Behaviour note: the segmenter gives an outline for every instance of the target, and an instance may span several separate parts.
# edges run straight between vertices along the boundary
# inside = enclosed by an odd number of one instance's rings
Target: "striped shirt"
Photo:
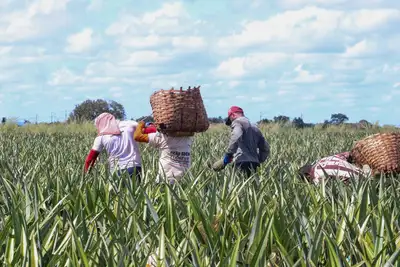
[[[314,183],[317,184],[320,182],[321,178],[327,174],[329,178],[338,178],[343,181],[347,182],[351,176],[355,177],[361,174],[363,171],[359,168],[352,164],[347,161],[349,156],[349,152],[344,152],[331,156],[325,157],[317,161],[312,164],[313,166],[311,170],[311,178]]]

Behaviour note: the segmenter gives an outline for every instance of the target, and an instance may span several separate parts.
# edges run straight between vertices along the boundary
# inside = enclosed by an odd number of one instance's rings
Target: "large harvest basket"
[[[373,171],[381,173],[400,173],[400,133],[379,133],[367,137],[357,142],[351,150],[350,155],[353,161],[357,165],[362,166],[367,164]]]
[[[179,90],[169,89],[171,90],[161,90],[152,94],[150,98],[150,103],[153,111],[154,123],[161,132],[177,136],[194,135],[192,134],[206,131],[209,127],[209,122],[207,114],[200,92],[200,86],[192,88],[190,87],[186,90],[182,90],[182,86]]]

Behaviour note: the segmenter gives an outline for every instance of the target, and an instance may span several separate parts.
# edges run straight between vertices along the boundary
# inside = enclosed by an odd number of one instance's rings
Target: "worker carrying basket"
[[[173,136],[190,136],[196,133],[205,132],[209,127],[209,123],[207,114],[200,92],[200,86],[191,88],[190,86],[187,90],[183,90],[181,86],[179,90],[172,88],[169,90],[163,90],[163,89],[153,93],[150,98],[150,103],[152,107],[154,122],[159,132]]]

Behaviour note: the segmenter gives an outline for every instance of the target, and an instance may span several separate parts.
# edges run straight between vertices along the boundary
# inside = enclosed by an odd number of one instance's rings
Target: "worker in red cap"
[[[254,125],[252,125],[248,118],[245,117],[243,109],[237,106],[231,106],[228,111],[228,117],[226,121],[226,125],[230,126],[232,130],[227,150],[223,159],[223,165],[225,166],[232,162],[234,163],[234,166],[249,177],[256,171],[260,164],[266,161],[270,154],[270,146],[258,128]]]

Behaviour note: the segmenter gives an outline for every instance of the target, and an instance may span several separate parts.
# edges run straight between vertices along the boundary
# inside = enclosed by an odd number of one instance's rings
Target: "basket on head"
[[[367,165],[376,172],[385,173],[400,173],[400,133],[379,133],[367,137],[359,141],[355,144],[350,152],[350,156],[355,164],[360,166]]]
[[[156,126],[161,132],[172,135],[179,132],[179,136],[192,135],[193,133],[204,132],[209,128],[209,123],[207,114],[200,92],[200,86],[192,88],[190,87],[186,90],[182,90],[182,86],[179,90],[169,89],[171,90],[160,90],[152,94],[150,98],[150,103],[153,111],[153,115]]]

